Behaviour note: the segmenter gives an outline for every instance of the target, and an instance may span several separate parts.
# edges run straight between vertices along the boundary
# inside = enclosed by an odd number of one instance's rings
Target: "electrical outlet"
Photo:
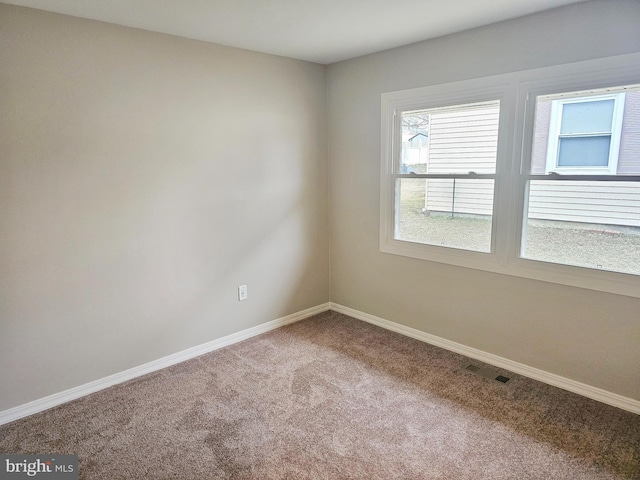
[[[238,300],[240,301],[245,300],[248,298],[248,294],[247,285],[242,285],[238,287]]]

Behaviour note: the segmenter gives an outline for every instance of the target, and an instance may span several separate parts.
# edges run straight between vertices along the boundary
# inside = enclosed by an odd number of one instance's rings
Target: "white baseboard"
[[[325,303],[197,346],[188,349],[95,381],[76,387],[0,412],[0,425],[34,414],[126,381],[179,363],[275,329],[307,318],[326,311],[332,310],[404,335],[516,373],[640,415],[640,401],[626,397],[575,381],[470,347],[454,342],[378,317],[335,303]]]
[[[236,333],[181,351],[124,371],[52,395],[0,412],[0,425],[34,414],[126,381],[179,363],[275,329],[307,318],[326,311],[330,309],[330,303],[325,303]]]
[[[331,303],[329,309],[395,332],[492,365],[592,399],[610,405],[635,413],[640,415],[640,401],[613,393],[602,389],[585,384],[486,352],[439,337],[378,317],[339,304]]]

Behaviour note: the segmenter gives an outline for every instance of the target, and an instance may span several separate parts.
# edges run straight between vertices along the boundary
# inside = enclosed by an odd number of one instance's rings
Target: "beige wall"
[[[17,7],[0,5],[0,384],[1,411],[328,301],[329,297],[325,66]],[[236,289],[241,283],[249,286],[249,300],[238,303]]]
[[[640,299],[603,293],[379,253],[380,93],[607,56],[640,51],[640,2],[633,0],[601,0],[567,7],[332,65],[328,72],[329,98],[329,134],[332,301],[374,315],[519,362],[636,399],[640,399]]]

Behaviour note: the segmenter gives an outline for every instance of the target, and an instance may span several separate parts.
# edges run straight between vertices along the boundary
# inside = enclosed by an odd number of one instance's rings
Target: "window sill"
[[[476,252],[421,244],[402,241],[381,239],[380,250],[383,253],[398,255],[433,262],[523,278],[633,297],[640,298],[640,277],[635,275],[558,264],[521,258],[499,258],[496,254]]]

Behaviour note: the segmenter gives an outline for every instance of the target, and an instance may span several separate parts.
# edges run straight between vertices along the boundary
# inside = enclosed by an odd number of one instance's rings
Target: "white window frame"
[[[622,129],[625,97],[624,93],[591,96],[587,99],[583,96],[578,98],[558,99],[552,101],[546,162],[546,173],[555,172],[561,174],[572,174],[615,175],[617,171],[618,159]],[[584,103],[602,100],[614,100],[614,105],[610,135],[611,139],[607,167],[565,167],[557,165],[559,152],[558,151],[562,116],[564,105],[574,103]]]
[[[475,265],[479,268],[484,264],[498,262],[498,257],[493,253],[497,250],[495,234],[497,216],[494,212],[498,206],[497,184],[511,149],[508,136],[498,136],[496,167],[496,174],[487,175],[444,175],[443,178],[494,178],[494,203],[493,208],[491,254],[468,250],[403,241],[395,239],[395,219],[397,215],[397,204],[395,196],[396,178],[420,178],[432,175],[404,175],[400,173],[400,162],[402,142],[400,121],[402,112],[407,111],[437,108],[496,100],[500,101],[500,112],[499,129],[508,128],[509,117],[501,112],[512,110],[503,108],[505,104],[513,104],[513,98],[508,98],[507,93],[509,85],[482,80],[452,84],[387,93],[382,95],[383,122],[382,141],[383,158],[382,162],[381,215],[381,251],[413,257],[464,266]]]
[[[572,92],[640,83],[640,53],[576,63],[394,92],[382,93],[381,101],[380,251],[385,253],[578,287],[640,298],[640,276],[533,260],[521,257],[521,248],[528,196],[525,188],[532,177],[530,170],[536,97],[561,92]],[[500,100],[500,115],[492,229],[492,245],[491,254],[396,240],[394,235],[396,213],[395,182],[398,174],[396,164],[401,145],[396,138],[398,112],[477,102],[485,100]],[[625,180],[640,181],[640,176],[624,176]],[[549,179],[550,175],[543,175],[539,178]],[[570,180],[571,175],[561,175]]]

